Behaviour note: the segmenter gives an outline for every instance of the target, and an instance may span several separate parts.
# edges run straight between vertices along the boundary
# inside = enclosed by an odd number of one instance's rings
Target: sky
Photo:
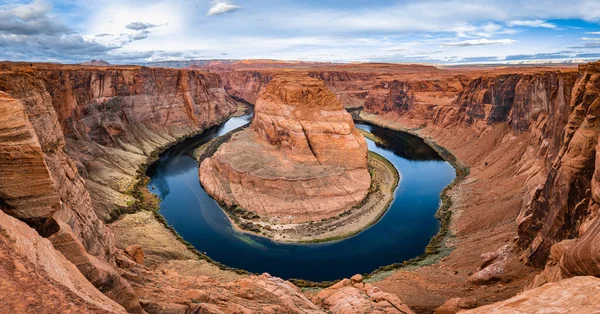
[[[278,0],[40,0],[33,1],[0,0],[0,60],[75,63],[96,59],[118,64],[197,59],[269,59],[338,62],[398,62],[443,64],[529,62],[543,60],[600,60],[600,0],[458,1],[423,0],[419,1],[317,0],[292,1]]]

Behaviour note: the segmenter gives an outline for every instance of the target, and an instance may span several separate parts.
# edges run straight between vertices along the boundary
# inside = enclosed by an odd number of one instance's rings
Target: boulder
[[[125,250],[126,254],[132,258],[135,262],[139,264],[143,264],[145,256],[145,255],[140,245],[132,245],[125,248]]]
[[[477,304],[476,299],[472,298],[454,298],[449,300],[435,310],[433,314],[453,314],[457,313],[462,310],[474,308]]]

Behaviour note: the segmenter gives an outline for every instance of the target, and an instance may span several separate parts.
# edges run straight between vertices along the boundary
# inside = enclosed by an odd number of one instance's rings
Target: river
[[[147,175],[151,178],[147,188],[161,198],[160,213],[166,220],[184,239],[194,245],[198,251],[205,252],[211,258],[228,266],[247,270],[256,273],[266,272],[285,279],[293,278],[317,281],[341,279],[359,273],[368,273],[382,266],[411,259],[423,253],[431,238],[439,231],[440,223],[434,216],[440,204],[440,193],[455,177],[455,169],[440,157],[435,151],[416,136],[371,125],[357,123],[357,127],[367,130],[384,140],[385,147],[367,139],[369,149],[385,157],[397,168],[401,175],[401,181],[395,192],[395,198],[385,215],[375,224],[356,235],[339,241],[316,244],[292,244],[275,242],[265,238],[241,233],[233,229],[225,214],[214,200],[208,196],[200,184],[198,174],[198,163],[192,156],[193,151],[202,144],[250,122],[251,115],[231,118],[223,124],[209,129],[201,134],[183,141],[167,149],[155,163],[148,168]]]

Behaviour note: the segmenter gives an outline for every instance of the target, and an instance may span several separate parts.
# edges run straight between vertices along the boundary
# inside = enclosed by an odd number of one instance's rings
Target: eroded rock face
[[[260,136],[272,145],[277,146],[290,151],[292,160],[296,158],[301,161],[311,163],[315,160],[320,164],[326,166],[344,166],[348,168],[365,168],[367,147],[364,138],[356,129],[350,115],[344,110],[342,105],[332,92],[328,89],[322,81],[301,76],[293,76],[279,75],[265,89],[256,104],[252,127]]]
[[[560,262],[563,274],[578,275],[600,275],[599,263],[600,251],[593,243],[597,243],[599,231],[597,219],[599,197],[597,191],[597,176],[598,168],[597,147],[600,134],[600,125],[598,121],[600,97],[600,63],[591,63],[580,67],[580,74],[571,96],[570,113],[559,151],[548,174],[546,182],[536,190],[534,199],[521,214],[519,220],[519,244],[526,250],[525,256],[530,263],[539,267],[545,266],[552,245],[566,239],[578,238],[566,251]]]
[[[589,277],[576,277],[555,283],[547,284],[538,288],[521,293],[514,297],[507,300],[465,311],[460,313],[470,314],[485,313],[485,314],[502,313],[575,313],[579,314],[596,313],[600,310],[600,300],[597,296],[600,291],[600,279],[588,276]]]
[[[357,204],[366,196],[370,183],[370,176],[367,169],[367,149],[365,139],[355,128],[352,118],[322,81],[303,76],[282,75],[273,79],[257,101],[251,128],[237,133],[210,158],[203,161],[199,170],[202,184],[210,195],[229,206],[237,205],[278,222],[307,222],[335,216]]]
[[[20,221],[0,211],[0,287],[2,291],[0,295],[0,312],[9,313],[126,313],[124,308],[96,289],[79,271],[74,265],[55,249],[50,241],[41,237],[36,231]]]
[[[454,122],[475,127],[500,123],[507,123],[511,129],[518,133],[530,131],[535,135],[539,132],[549,143],[543,144],[550,147],[550,155],[547,159],[551,161],[561,143],[559,138],[566,124],[568,115],[568,105],[572,89],[576,79],[576,73],[570,72],[550,72],[545,71],[535,74],[505,74],[493,76],[485,76],[471,80],[457,96],[453,103],[452,108],[441,109],[436,112],[435,122],[444,125],[448,125]]]
[[[35,132],[26,114],[21,102],[0,91],[0,196],[2,200],[2,210],[17,218],[27,220],[45,219],[50,218],[60,208],[59,197],[46,164],[43,153]]]
[[[55,181],[60,184],[59,192],[65,203],[74,208],[92,208],[101,219],[109,219],[114,208],[123,207],[132,199],[124,193],[130,186],[137,170],[153,151],[186,136],[223,121],[236,109],[236,102],[226,94],[217,75],[188,70],[154,69],[139,67],[93,67],[58,65],[30,65],[15,64],[0,76],[0,89],[23,102],[40,142],[49,166]],[[60,214],[79,233],[86,233],[84,223],[76,222],[78,218],[65,211]]]
[[[4,157],[0,162],[0,210],[28,223],[38,231],[40,236],[49,237],[72,267],[67,271],[85,275],[87,281],[132,312],[143,312],[135,293],[115,268],[116,249],[113,235],[103,222],[117,206],[124,206],[130,198],[122,193],[128,189],[140,164],[146,161],[153,150],[179,138],[220,122],[234,112],[236,102],[225,94],[217,76],[193,71],[123,67],[115,68],[30,64],[1,64],[0,69],[0,109],[2,113],[0,154]],[[115,302],[105,298],[107,310]]]
[[[59,221],[59,230],[49,237],[54,247],[64,255],[70,262],[74,264],[87,279],[91,283],[107,296],[124,307],[130,313],[144,313],[141,307],[137,296],[127,281],[123,279],[117,271],[108,263],[86,252],[85,248],[79,242],[68,226]]]

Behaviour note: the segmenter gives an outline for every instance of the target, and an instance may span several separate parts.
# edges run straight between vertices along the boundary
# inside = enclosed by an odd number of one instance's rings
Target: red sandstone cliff
[[[600,197],[598,191],[598,142],[600,135],[600,126],[596,118],[600,113],[597,108],[600,103],[600,63],[591,63],[579,67],[579,76],[572,93],[569,108],[568,122],[562,134],[560,149],[552,163],[546,182],[535,191],[535,197],[519,218],[519,245],[525,249],[525,256],[529,262],[539,267],[547,263],[545,271],[533,285],[538,285],[546,281],[555,281],[564,277],[587,275],[600,276],[600,251],[598,246],[600,235],[598,212]]]
[[[3,211],[26,222],[44,237],[48,237],[56,249],[79,269],[86,278],[103,292],[131,312],[143,312],[133,290],[114,268],[117,253],[112,233],[98,217],[107,218],[111,210],[128,199],[122,194],[130,185],[137,169],[154,149],[172,142],[177,138],[201,130],[226,118],[235,110],[235,102],[226,95],[220,85],[218,77],[193,71],[151,69],[135,67],[111,68],[89,68],[72,66],[4,64],[0,70],[0,90],[4,91],[1,98],[3,115],[0,171],[3,175],[0,184]]]
[[[0,88],[16,98],[27,100],[29,115],[40,115],[34,122],[43,143],[48,142],[48,149],[61,156],[65,153],[70,157],[54,161],[68,163],[84,178],[97,214],[103,219],[107,219],[114,208],[125,205],[129,198],[122,194],[129,188],[138,168],[155,149],[166,145],[179,138],[220,122],[229,116],[235,109],[235,101],[226,95],[217,76],[196,71],[142,68],[144,67],[83,68],[74,66],[42,66],[38,68],[14,67],[0,76]],[[64,197],[65,200],[86,199],[81,197]],[[72,204],[77,207],[90,207],[90,204]],[[57,181],[66,181],[63,177]]]

